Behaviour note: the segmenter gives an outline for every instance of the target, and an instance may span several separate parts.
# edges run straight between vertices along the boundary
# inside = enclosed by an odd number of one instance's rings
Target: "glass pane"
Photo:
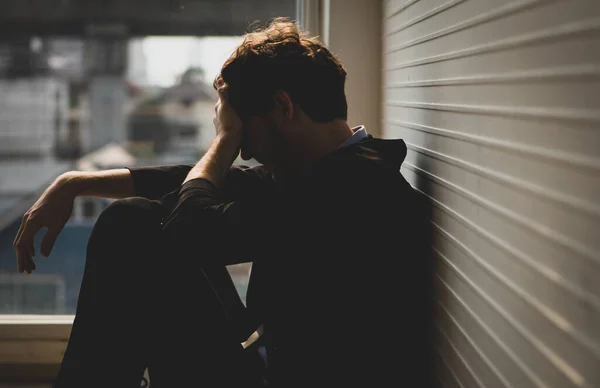
[[[17,307],[23,312],[29,312],[37,314],[58,314],[63,312],[65,307],[64,302],[64,282],[61,277],[54,279],[54,281],[29,283],[21,284],[21,298],[17,302]],[[42,277],[40,280],[44,280]]]
[[[10,284],[5,277],[0,284],[0,314],[9,314],[14,313],[15,304],[15,287],[11,284]]]
[[[90,170],[166,164],[195,163],[205,151],[214,134],[212,121],[215,98],[212,82],[225,60],[234,50],[253,21],[265,22],[276,16],[295,18],[296,0],[236,0],[180,2],[172,0],[111,2],[49,0],[27,2],[8,0],[0,14],[0,314],[74,314],[84,267],[87,242],[96,219],[111,200],[81,200],[76,202],[71,218],[57,239],[50,259],[36,257],[37,270],[30,276],[18,273],[13,243],[24,213],[57,176],[69,170]],[[251,264],[241,264],[229,268],[237,289],[244,301]],[[34,238],[38,253],[45,229]],[[101,24],[87,22],[92,19],[103,20]]]
[[[83,217],[86,219],[94,218],[96,215],[96,205],[94,201],[90,199],[88,199],[83,202]]]

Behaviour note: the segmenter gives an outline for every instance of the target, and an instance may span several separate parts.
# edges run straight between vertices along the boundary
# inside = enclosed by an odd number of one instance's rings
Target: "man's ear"
[[[293,103],[289,95],[286,91],[282,90],[278,90],[275,94],[275,102],[277,106],[281,111],[286,118],[291,119],[293,114]]]

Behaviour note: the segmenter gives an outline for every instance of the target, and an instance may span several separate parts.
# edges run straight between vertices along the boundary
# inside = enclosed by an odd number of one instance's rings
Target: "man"
[[[398,171],[407,151],[403,140],[381,140],[368,135],[364,127],[349,128],[344,90],[346,71],[325,46],[299,32],[296,25],[284,19],[276,19],[265,29],[250,33],[225,63],[214,85],[219,94],[214,120],[216,135],[209,149],[195,166],[170,166],[123,169],[89,173],[72,172],[59,177],[25,215],[15,241],[20,272],[35,270],[33,236],[42,227],[49,227],[40,251],[46,257],[71,211],[76,195],[90,195],[119,198],[100,215],[90,237],[76,319],[55,388],[92,386],[135,387],[148,366],[153,387],[193,386],[253,387],[268,381],[269,387],[344,386],[354,383],[364,386],[428,386],[429,267],[425,255],[424,214],[415,192]],[[249,261],[253,264],[247,297],[248,310],[242,306],[224,266]],[[231,166],[241,149],[243,159],[254,158],[263,165],[253,168]],[[257,346],[244,347],[242,343],[256,330],[262,334]],[[258,349],[266,349],[266,373],[252,354]]]

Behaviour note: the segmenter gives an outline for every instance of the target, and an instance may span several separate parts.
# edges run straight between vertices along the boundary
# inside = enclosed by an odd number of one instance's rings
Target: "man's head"
[[[247,160],[252,157],[268,166],[282,163],[283,153],[290,153],[290,145],[301,143],[300,137],[308,133],[302,130],[309,124],[324,124],[347,119],[347,104],[344,90],[346,75],[345,69],[329,50],[316,39],[309,37],[298,29],[297,25],[284,18],[277,18],[265,28],[246,34],[243,42],[226,61],[217,79],[222,79],[228,86],[228,99],[242,120],[244,127],[244,140],[242,146],[242,157]]]

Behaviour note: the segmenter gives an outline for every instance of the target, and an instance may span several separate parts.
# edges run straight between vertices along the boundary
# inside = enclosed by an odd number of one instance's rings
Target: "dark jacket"
[[[173,252],[208,266],[252,261],[253,267],[247,296],[248,308],[254,320],[262,324],[271,341],[269,357],[273,383],[278,386],[343,386],[348,382],[372,385],[380,380],[400,386],[413,376],[424,382],[429,360],[429,314],[432,270],[426,255],[425,208],[419,196],[398,171],[407,152],[403,141],[369,138],[333,152],[308,169],[285,176],[285,180],[275,182],[264,168],[233,167],[222,189],[218,191],[208,180],[196,179],[180,186],[191,166],[178,166],[131,169],[138,195],[156,199],[168,194],[163,199],[171,211],[164,221],[164,231],[173,244]]]

